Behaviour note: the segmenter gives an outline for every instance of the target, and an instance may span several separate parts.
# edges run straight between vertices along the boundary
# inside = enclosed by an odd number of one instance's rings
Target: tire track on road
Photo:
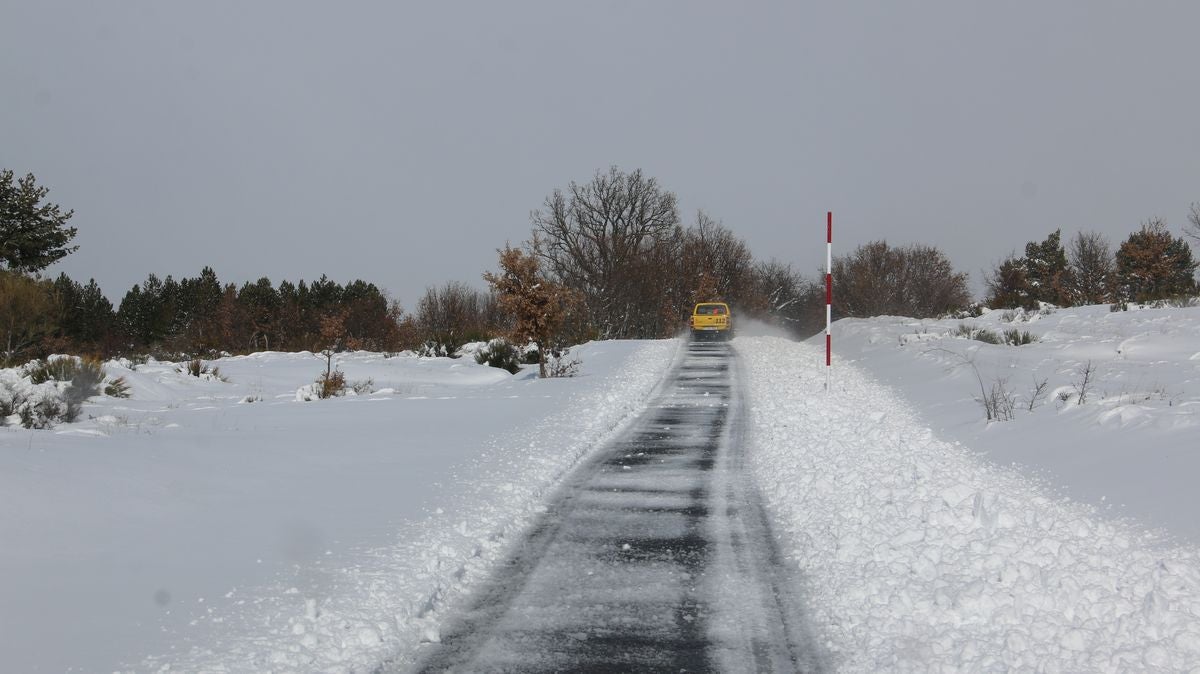
[[[799,586],[782,561],[756,490],[742,465],[742,403],[736,387],[736,363],[727,344],[693,344],[656,399],[628,433],[605,447],[570,476],[548,504],[548,510],[514,552],[445,631],[440,644],[428,645],[414,672],[676,671],[820,671],[822,660],[809,633],[794,588]]]

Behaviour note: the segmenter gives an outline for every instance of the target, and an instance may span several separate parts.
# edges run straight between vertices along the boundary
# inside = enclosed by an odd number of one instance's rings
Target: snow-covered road
[[[728,344],[691,344],[686,358],[636,425],[583,464],[548,502],[546,514],[460,617],[443,634],[440,644],[428,644],[420,672],[467,671],[820,671],[822,659],[804,619],[796,582],[778,553],[757,492],[744,470],[742,411]]]

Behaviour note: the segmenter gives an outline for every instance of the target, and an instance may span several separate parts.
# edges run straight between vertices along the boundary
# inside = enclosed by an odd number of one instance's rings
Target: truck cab
[[[721,302],[703,302],[695,305],[689,322],[692,340],[711,339],[729,340],[733,333],[733,318],[728,304]]]

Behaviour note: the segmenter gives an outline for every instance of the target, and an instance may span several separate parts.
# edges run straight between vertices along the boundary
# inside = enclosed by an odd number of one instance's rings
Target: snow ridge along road
[[[747,460],[780,535],[784,556],[797,563],[807,585],[811,620],[838,672],[1020,671],[1059,672],[1200,672],[1200,560],[1194,548],[1174,548],[1130,523],[1105,520],[1080,504],[1052,496],[1045,486],[1014,470],[986,462],[969,448],[939,439],[903,398],[850,362],[838,363],[832,393],[825,394],[820,346],[761,336],[734,340],[747,391]]]
[[[528,537],[467,608],[417,664],[416,671],[615,671],[619,670],[704,671],[818,671],[824,668],[792,588],[800,587],[780,559],[758,495],[743,466],[741,397],[737,393],[736,362],[726,344],[694,344],[659,396],[630,432],[610,444],[568,478]]]

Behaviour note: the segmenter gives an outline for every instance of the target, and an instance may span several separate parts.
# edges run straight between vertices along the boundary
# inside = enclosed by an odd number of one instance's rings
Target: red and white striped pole
[[[831,263],[832,257],[832,212],[827,212],[827,249],[826,282],[826,372],[827,376],[826,385],[826,391],[830,392],[831,380],[831,321],[832,287]]]

